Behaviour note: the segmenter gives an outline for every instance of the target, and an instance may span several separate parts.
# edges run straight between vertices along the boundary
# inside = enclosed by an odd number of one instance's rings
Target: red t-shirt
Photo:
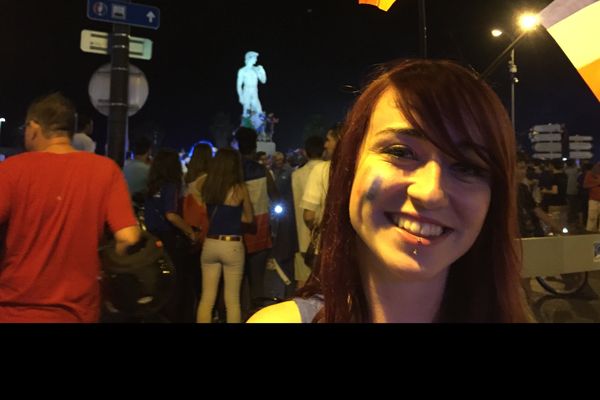
[[[100,302],[98,245],[107,222],[113,232],[136,224],[124,176],[116,164],[108,158],[85,152],[62,154],[31,152],[9,158],[0,165],[0,229],[5,232],[5,240],[0,239],[0,322],[95,322],[99,320]]]

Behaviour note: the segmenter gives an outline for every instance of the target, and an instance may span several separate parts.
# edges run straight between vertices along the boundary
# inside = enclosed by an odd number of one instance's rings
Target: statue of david
[[[258,95],[258,82],[265,84],[267,80],[265,69],[260,65],[255,65],[257,61],[258,53],[253,51],[248,51],[245,56],[245,66],[239,69],[237,77],[237,90],[239,101],[243,107],[243,112],[242,117],[251,117],[254,115],[259,115],[263,113],[262,107]]]

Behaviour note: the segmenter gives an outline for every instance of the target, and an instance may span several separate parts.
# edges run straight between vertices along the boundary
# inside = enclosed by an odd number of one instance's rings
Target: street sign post
[[[90,53],[107,55],[109,46],[109,33],[97,31],[86,30],[82,30],[81,37],[80,47],[82,51]],[[130,36],[129,39],[129,57],[137,59],[148,60],[152,59],[153,42],[149,39]]]
[[[106,0],[88,0],[87,5],[87,17],[92,20],[116,24],[120,24],[158,30],[160,26],[160,11],[157,7],[120,1]]]

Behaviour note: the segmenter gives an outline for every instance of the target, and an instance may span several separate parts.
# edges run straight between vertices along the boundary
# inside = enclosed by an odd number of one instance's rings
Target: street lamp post
[[[521,39],[522,35],[516,39],[510,34],[506,33],[499,29],[493,29],[491,32],[492,36],[499,37],[505,34],[511,40],[511,44],[499,58],[503,57],[509,48],[510,50],[510,56],[508,62],[508,70],[510,75],[511,89],[510,110],[510,114],[512,126],[516,132],[516,127],[515,120],[516,122],[515,111],[515,86],[519,81],[516,75],[518,70],[515,60],[515,47],[517,42]]]
[[[511,55],[508,64],[511,82],[511,119],[513,131],[516,131],[515,120],[516,120],[515,113],[515,87],[518,82],[518,79],[516,75],[517,71],[517,67],[515,61],[515,50],[514,47],[511,51]]]
[[[515,87],[519,80],[516,74],[518,70],[515,59],[515,47],[526,34],[536,28],[538,24],[538,17],[533,14],[526,13],[519,17],[518,22],[522,32],[516,38],[508,33],[507,35],[511,41],[509,45],[490,65],[484,72],[482,75],[485,79],[494,71],[505,56],[510,52],[508,67],[511,83],[511,105],[510,114],[513,131],[516,132],[515,97]],[[505,33],[499,29],[494,29],[490,33],[495,37],[499,37]]]

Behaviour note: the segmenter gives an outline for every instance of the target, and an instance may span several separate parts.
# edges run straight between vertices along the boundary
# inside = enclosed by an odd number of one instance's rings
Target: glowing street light
[[[499,29],[493,29],[491,32],[492,36],[495,37],[500,37],[503,33],[503,31]]]
[[[530,13],[525,13],[521,15],[520,15],[518,19],[518,23],[521,29],[526,32],[529,31],[533,30],[538,26],[540,21],[538,15]]]

